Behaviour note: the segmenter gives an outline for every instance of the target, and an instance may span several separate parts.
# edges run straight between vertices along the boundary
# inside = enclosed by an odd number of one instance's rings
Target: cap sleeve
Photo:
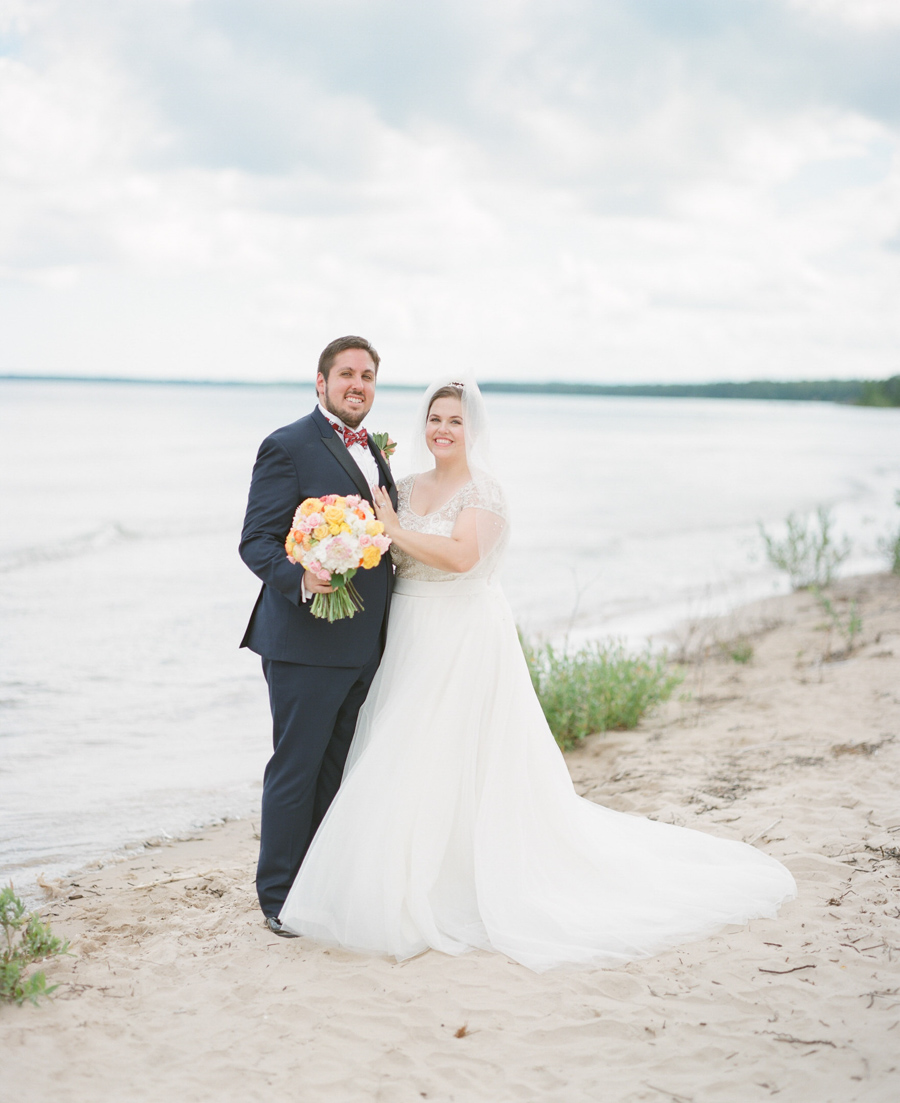
[[[415,480],[415,474],[409,474],[398,481],[396,485],[397,486],[398,502],[404,506],[408,506],[409,499],[412,487]]]
[[[465,487],[461,494],[460,510],[473,507],[506,516],[506,504],[501,487],[491,478],[480,478]]]

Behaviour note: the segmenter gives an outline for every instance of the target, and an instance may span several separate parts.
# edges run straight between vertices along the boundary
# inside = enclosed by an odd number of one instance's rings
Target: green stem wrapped
[[[332,623],[337,620],[352,618],[357,611],[363,611],[364,607],[361,597],[351,581],[357,570],[353,569],[341,575],[334,575],[330,581],[334,589],[332,593],[316,593],[311,606],[312,615]]]

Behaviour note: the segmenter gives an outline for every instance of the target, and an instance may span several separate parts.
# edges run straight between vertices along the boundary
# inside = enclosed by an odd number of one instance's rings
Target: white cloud
[[[897,130],[888,94],[897,78],[858,43],[837,48],[779,3],[725,6],[694,0],[674,9],[654,0],[476,5],[463,0],[436,8],[399,3],[190,4],[34,3],[0,17],[0,138],[0,276],[5,282],[0,370],[271,378],[294,375],[337,332],[365,332],[380,347],[394,378],[423,380],[439,367],[465,363],[484,377],[638,379],[886,375],[897,370],[900,180]],[[857,74],[842,92],[833,72]]]
[[[829,22],[868,32],[900,27],[900,6],[896,0],[788,0],[789,5],[799,11]]]

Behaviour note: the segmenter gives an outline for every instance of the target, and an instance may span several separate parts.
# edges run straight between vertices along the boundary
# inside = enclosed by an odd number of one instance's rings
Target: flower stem
[[[318,618],[327,620],[332,623],[337,620],[352,618],[357,611],[362,611],[364,607],[361,597],[348,575],[336,576],[331,580],[334,587],[333,593],[323,594],[316,594],[311,607],[311,613]]]

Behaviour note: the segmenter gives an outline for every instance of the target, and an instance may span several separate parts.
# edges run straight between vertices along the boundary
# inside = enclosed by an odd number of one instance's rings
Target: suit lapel
[[[382,484],[388,491],[396,510],[397,504],[395,483],[389,465],[384,458],[380,450],[369,437],[369,448],[374,457],[379,470],[383,478]]]
[[[358,466],[350,455],[346,447],[332,431],[329,437],[323,438],[323,442],[329,450],[335,457],[353,481],[360,495],[371,501],[371,490]]]

